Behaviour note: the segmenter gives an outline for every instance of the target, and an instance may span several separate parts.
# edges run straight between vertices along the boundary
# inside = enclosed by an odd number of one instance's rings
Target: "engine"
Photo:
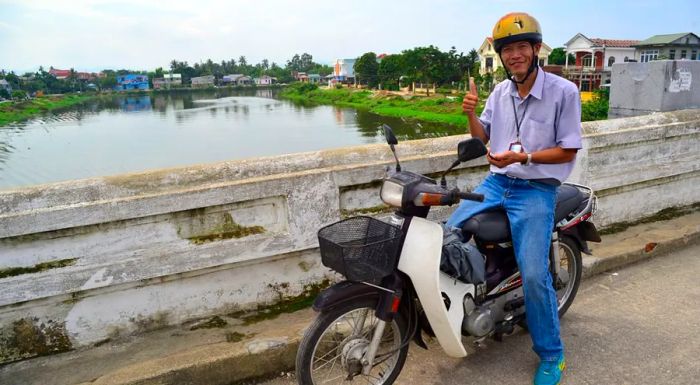
[[[483,306],[476,306],[470,296],[465,299],[464,304],[465,316],[463,320],[462,327],[463,330],[470,335],[478,338],[489,335],[495,328],[495,321],[490,308]]]

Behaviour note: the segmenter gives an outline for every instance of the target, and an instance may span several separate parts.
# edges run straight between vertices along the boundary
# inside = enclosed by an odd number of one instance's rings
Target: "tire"
[[[566,268],[566,282],[563,282],[564,277],[560,274],[557,275],[557,282],[553,282],[557,297],[558,313],[559,318],[563,317],[575,299],[581,281],[582,265],[581,253],[577,242],[569,237],[565,236],[559,239],[560,273]],[[517,324],[527,331],[528,329],[527,322],[524,317]]]
[[[558,308],[558,313],[560,318],[564,315],[573,302],[575,298],[580,284],[582,271],[582,261],[581,254],[578,243],[570,237],[564,236],[559,240],[560,272],[557,276],[557,282],[553,282],[557,294]],[[566,271],[566,277],[561,273]],[[569,278],[566,282],[562,280]]]
[[[351,367],[357,371],[356,360],[358,352],[366,352],[366,346],[371,339],[377,320],[374,314],[377,304],[377,298],[367,298],[342,304],[318,315],[305,333],[300,343],[296,359],[296,376],[299,385],[342,384],[392,384],[398,376],[406,360],[409,343],[399,349],[408,332],[406,322],[398,313],[393,322],[387,323],[377,355],[378,360],[382,353],[398,349],[387,359],[377,363],[368,376],[356,374],[352,381],[347,380]],[[363,318],[363,312],[365,320],[364,326],[359,334],[352,333],[353,325],[357,325],[357,321]]]

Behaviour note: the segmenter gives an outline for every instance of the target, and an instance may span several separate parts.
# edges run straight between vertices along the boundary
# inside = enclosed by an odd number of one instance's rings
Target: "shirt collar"
[[[545,78],[544,72],[541,67],[537,67],[538,69],[536,73],[536,78],[532,88],[528,94],[541,101],[543,92],[544,84],[544,76]],[[513,82],[511,82],[510,94],[515,97],[520,97],[517,90],[516,84]]]

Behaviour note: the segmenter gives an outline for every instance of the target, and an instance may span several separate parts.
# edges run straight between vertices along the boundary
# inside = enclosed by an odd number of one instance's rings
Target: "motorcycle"
[[[386,221],[364,216],[345,219],[318,230],[319,246],[324,265],[343,275],[346,279],[326,289],[314,300],[313,309],[319,313],[314,322],[307,328],[299,346],[296,359],[296,376],[299,384],[308,385],[357,382],[375,384],[393,384],[405,363],[411,340],[426,350],[423,332],[434,337],[448,356],[465,357],[467,353],[461,337],[467,336],[477,343],[489,337],[499,340],[519,325],[526,328],[523,289],[510,238],[510,228],[505,211],[492,211],[478,214],[466,221],[462,228],[466,240],[471,238],[485,259],[485,282],[464,282],[440,270],[444,227],[426,219],[431,207],[457,204],[462,199],[483,201],[483,195],[447,188],[445,177],[458,164],[486,155],[486,146],[476,137],[459,142],[457,160],[443,173],[439,184],[432,178],[402,169],[394,146],[399,143],[389,126],[384,125],[384,134],[396,161],[395,172],[384,178],[380,192],[382,202],[397,209]],[[581,252],[590,254],[587,241],[600,242],[598,232],[590,220],[596,209],[597,198],[590,187],[565,182],[558,189],[550,253],[550,270],[557,295],[559,316],[563,316],[574,300],[580,283],[582,270]]]

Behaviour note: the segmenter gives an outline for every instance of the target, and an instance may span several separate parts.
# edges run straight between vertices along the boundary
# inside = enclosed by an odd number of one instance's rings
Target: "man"
[[[538,65],[538,55],[542,41],[541,29],[536,19],[525,13],[511,13],[502,17],[493,28],[493,45],[505,67],[508,79],[498,84],[488,99],[480,119],[474,112],[478,99],[474,83],[470,81],[470,93],[464,97],[463,109],[468,116],[471,135],[491,145],[487,156],[491,173],[474,191],[486,195],[483,203],[463,201],[447,222],[449,226],[460,227],[466,219],[480,212],[499,208],[505,210],[509,219],[516,257],[523,283],[527,324],[533,341],[533,349],[541,358],[534,380],[535,385],[558,384],[565,366],[562,341],[560,337],[557,300],[548,268],[548,258],[553,226],[557,186],[567,178],[573,169],[577,150],[581,148],[580,101],[577,87],[571,82],[552,74],[546,74]]]

